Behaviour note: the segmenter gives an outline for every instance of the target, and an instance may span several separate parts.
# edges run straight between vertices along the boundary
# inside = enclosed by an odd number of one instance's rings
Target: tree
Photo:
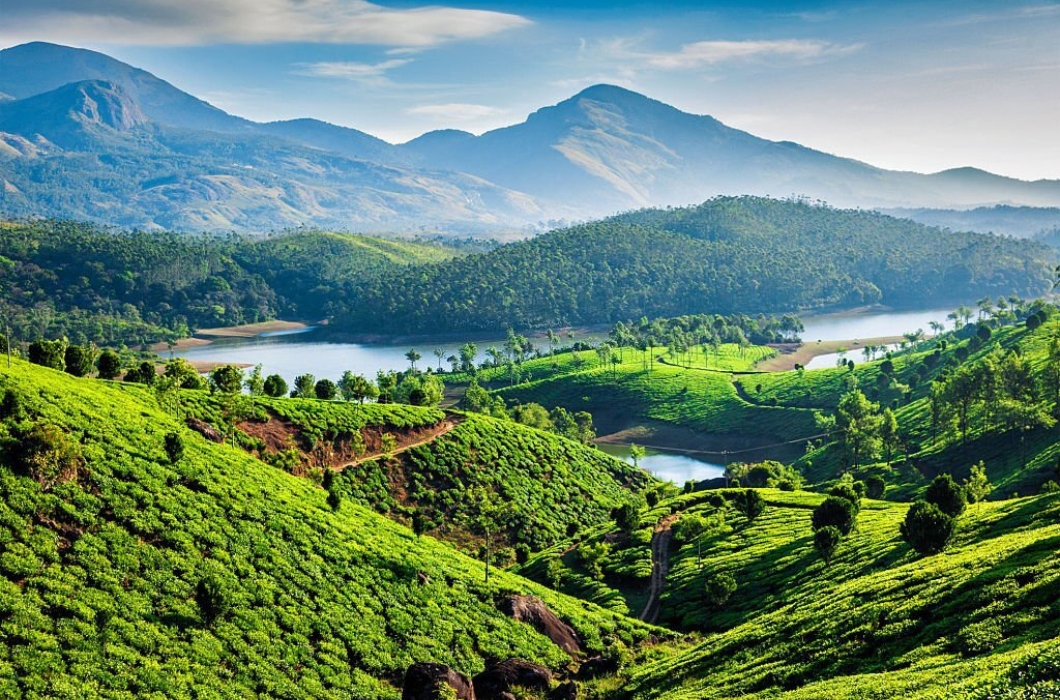
[[[473,531],[481,532],[485,538],[485,582],[488,583],[491,563],[493,537],[496,532],[503,527],[510,514],[510,506],[498,503],[496,495],[491,493],[480,487],[476,487],[467,492],[466,499],[469,505],[467,513],[468,523]]]
[[[899,528],[902,538],[921,554],[930,554],[943,551],[954,533],[956,523],[955,519],[944,513],[935,505],[919,499],[910,508],[904,521]]]
[[[857,512],[852,502],[844,497],[830,496],[814,509],[812,516],[812,526],[815,531],[828,526],[836,527],[843,536],[849,534],[855,523]]]
[[[152,387],[157,376],[154,364],[145,360],[137,367],[126,372],[124,379],[125,382],[129,382],[145,384]]]
[[[28,350],[28,359],[32,363],[61,371],[65,370],[65,357],[68,341],[64,338],[53,340],[37,340],[30,344]]]
[[[334,399],[337,394],[337,388],[335,383],[329,379],[325,378],[318,381],[314,384],[314,394],[317,399],[329,401]]]
[[[883,498],[886,488],[886,483],[884,479],[877,475],[872,475],[865,480],[867,488],[867,494],[869,498],[878,500]]]
[[[644,448],[631,442],[630,447],[630,454],[634,467],[639,467],[639,460],[645,456],[645,452]]]
[[[852,467],[857,468],[862,457],[870,456],[878,452],[881,445],[880,431],[882,419],[878,413],[878,405],[869,401],[861,391],[855,389],[842,397],[837,408],[836,419],[836,427],[842,431],[841,439],[852,462]]]
[[[261,396],[264,392],[264,381],[262,377],[262,365],[258,364],[253,369],[250,374],[246,379],[244,383],[248,393],[252,396]]]
[[[97,361],[98,376],[103,379],[114,379],[120,375],[122,370],[120,357],[113,350],[105,349],[100,355]]]
[[[434,348],[433,353],[437,360],[437,370],[441,373],[443,370],[442,365],[442,361],[445,356],[445,350],[442,348]]]
[[[424,406],[436,406],[441,401],[444,394],[444,384],[441,378],[436,375],[410,371],[404,374],[392,393],[393,402]]]
[[[717,572],[709,576],[705,582],[704,587],[704,591],[709,602],[717,607],[723,606],[737,589],[737,583],[733,575],[727,572]]]
[[[814,535],[814,548],[828,567],[838,546],[842,537],[841,531],[835,526],[827,525],[815,530]]]
[[[889,407],[882,411],[879,430],[879,435],[885,458],[887,465],[891,464],[894,452],[901,448],[901,441],[896,418],[894,413]]]
[[[306,398],[311,398],[315,396],[315,388],[316,380],[314,375],[308,373],[296,376],[293,388],[290,393],[291,397]]]
[[[94,365],[95,355],[95,351],[90,346],[84,345],[68,345],[65,351],[65,371],[73,376],[80,377],[87,376],[91,372]]]
[[[925,493],[925,500],[938,507],[940,511],[953,518],[958,517],[966,507],[966,497],[963,488],[953,480],[949,474],[941,474],[934,479],[928,487]]]
[[[764,500],[760,493],[753,489],[745,489],[737,494],[735,498],[735,506],[739,512],[743,514],[747,519],[749,523],[754,521],[765,509],[766,505]]]
[[[984,463],[982,460],[977,464],[973,465],[970,470],[970,477],[964,481],[964,491],[969,501],[977,504],[983,501],[993,488],[987,476]]]
[[[182,358],[173,358],[167,362],[163,374],[163,376],[173,381],[174,385],[181,388],[192,389],[201,389],[205,388],[204,383],[195,367],[191,365],[188,361]]]
[[[242,390],[243,384],[243,370],[232,365],[222,365],[213,369],[210,373],[210,382],[213,389],[218,392],[225,394],[237,394]]]
[[[271,374],[265,380],[263,386],[264,393],[269,396],[276,398],[286,395],[288,391],[288,386],[283,377],[277,374]]]
[[[379,403],[389,403],[393,402],[393,392],[397,385],[398,377],[393,371],[388,371],[378,370],[376,378],[376,384],[378,388],[378,399]]]
[[[415,348],[411,348],[405,353],[405,357],[409,360],[411,369],[415,370],[415,366],[417,361],[422,357],[420,353],[415,350]]]
[[[173,432],[168,432],[164,438],[164,448],[171,464],[176,464],[181,460],[184,454],[185,448],[183,439],[179,433]]]
[[[357,400],[362,405],[366,399],[375,399],[378,395],[378,390],[372,382],[362,375],[356,374],[349,370],[346,370],[338,382],[338,388],[345,401]]]
[[[549,412],[544,407],[537,403],[531,402],[523,404],[517,404],[510,409],[510,416],[515,422],[542,430],[552,430],[554,426],[549,416]]]
[[[473,371],[475,367],[474,362],[478,351],[477,347],[474,343],[468,342],[460,348],[459,354],[460,358],[460,367],[462,371],[469,372]]]
[[[843,498],[849,501],[853,505],[855,517],[860,512],[861,502],[861,496],[855,489],[852,482],[844,482],[840,481],[830,490],[829,495],[834,497]]]

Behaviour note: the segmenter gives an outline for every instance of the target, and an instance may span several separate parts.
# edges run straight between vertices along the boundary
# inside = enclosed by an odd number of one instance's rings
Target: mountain
[[[596,214],[634,207],[689,204],[719,194],[796,195],[825,200],[836,206],[914,206],[963,207],[989,203],[1016,202],[1045,206],[1060,204],[1060,181],[1028,183],[968,168],[929,175],[889,171],[787,142],[770,141],[730,127],[713,118],[685,113],[671,106],[616,86],[596,85],[559,104],[536,111],[525,122],[471,138],[422,137],[403,145],[421,165],[469,172],[552,203],[593,202],[586,208]]]
[[[79,217],[126,226],[258,230],[306,223],[373,230],[439,228],[463,231],[516,230],[544,220],[582,220],[647,206],[685,205],[715,196],[744,194],[805,197],[848,207],[964,208],[997,205],[1060,206],[1060,181],[1023,182],[968,167],[929,175],[889,171],[787,142],[773,142],[728,126],[709,116],[694,115],[620,87],[599,84],[530,115],[525,122],[477,136],[453,129],[431,132],[398,146],[357,130],[308,118],[259,124],[227,113],[149,73],[93,51],[37,42],[0,50],[0,203],[6,215]]]
[[[968,210],[922,209],[895,209],[884,212],[894,216],[911,219],[927,225],[960,230],[974,231],[1025,238],[1034,238],[1060,230],[1060,208],[1028,207],[1018,207],[1001,205],[990,207],[980,207]]]

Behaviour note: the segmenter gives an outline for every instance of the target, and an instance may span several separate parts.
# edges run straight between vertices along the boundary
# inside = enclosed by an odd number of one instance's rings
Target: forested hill
[[[1037,296],[1048,289],[1054,253],[1039,244],[979,234],[945,231],[867,211],[839,210],[798,201],[783,201],[753,197],[721,197],[690,208],[644,210],[554,232],[492,251],[417,269],[393,269],[357,286],[349,301],[349,309],[338,322],[349,329],[389,332],[446,332],[603,323],[636,318],[702,313],[769,313],[881,303],[898,308],[960,302],[988,295]]]

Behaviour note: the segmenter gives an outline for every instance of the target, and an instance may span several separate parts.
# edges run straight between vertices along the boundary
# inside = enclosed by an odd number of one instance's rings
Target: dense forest
[[[982,295],[1015,294],[1032,297],[1047,290],[1054,253],[1042,245],[979,234],[948,232],[866,211],[843,211],[799,201],[782,201],[752,197],[723,197],[692,208],[645,210],[554,232],[481,255],[474,255],[412,270],[393,268],[358,284],[344,316],[335,319],[343,328],[395,332],[469,331],[605,323],[639,318],[705,313],[772,313],[881,303],[898,308],[962,302]]]
[[[236,235],[184,235],[162,232],[122,231],[74,222],[45,220],[0,224],[0,313],[9,325],[12,337],[29,340],[67,335],[73,342],[103,345],[138,344],[189,337],[196,329],[258,322],[279,317],[318,320],[343,308],[334,304],[343,298],[341,290],[354,280],[364,280],[388,268],[444,259],[454,253],[441,246],[314,231],[293,230],[258,239]]]

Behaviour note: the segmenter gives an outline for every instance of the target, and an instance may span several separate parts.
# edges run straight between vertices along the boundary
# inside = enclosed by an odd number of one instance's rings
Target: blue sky
[[[560,101],[597,82],[617,83],[691,112],[715,116],[730,125],[771,139],[787,140],[888,168],[928,172],[967,164],[1024,179],[1060,177],[1060,2],[926,2],[850,3],[822,2],[533,2],[469,0],[455,5],[343,0],[1,0],[0,47],[39,39],[96,49],[143,68],[228,111],[260,121],[308,116],[353,127],[398,143],[435,128],[458,128],[478,132],[521,121],[533,110]]]

